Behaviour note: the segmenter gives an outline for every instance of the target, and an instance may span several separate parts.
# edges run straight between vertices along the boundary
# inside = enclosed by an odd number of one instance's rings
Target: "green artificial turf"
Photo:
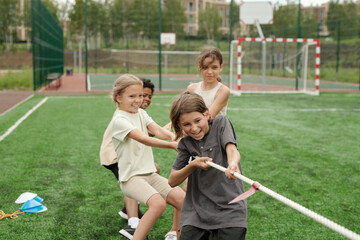
[[[22,205],[13,203],[22,192],[34,192],[44,199],[43,204],[49,209],[41,213],[27,213],[19,215],[16,219],[5,218],[0,221],[0,239],[122,239],[118,231],[127,225],[127,221],[123,220],[117,213],[123,208],[122,194],[119,186],[111,172],[99,164],[99,151],[104,131],[113,114],[115,108],[108,95],[69,95],[49,96],[37,95],[0,117],[0,136],[29,110],[47,96],[47,101],[18,126],[13,132],[0,142],[0,209],[7,213],[15,212]],[[317,97],[304,95],[246,95],[230,98],[228,108],[228,116],[232,122],[237,134],[243,172],[245,176],[323,216],[355,232],[360,233],[360,191],[357,185],[360,181],[360,94],[327,93]],[[345,239],[341,235],[261,192],[256,193],[248,199],[248,228],[247,239]],[[159,125],[165,125],[168,121],[170,104],[176,95],[168,94],[158,94],[153,97],[153,102],[147,111]],[[172,224],[172,207],[169,206],[150,232],[149,238],[154,240],[163,239]],[[153,149],[155,161],[161,168],[161,175],[168,177],[176,155],[175,151],[167,149]],[[141,205],[142,211],[146,211],[146,206]],[[246,190],[251,186],[244,183]]]

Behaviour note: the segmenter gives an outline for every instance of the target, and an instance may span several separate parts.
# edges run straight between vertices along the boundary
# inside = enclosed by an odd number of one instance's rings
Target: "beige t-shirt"
[[[102,143],[100,149],[100,161],[101,165],[105,165],[107,166],[112,164],[117,163],[117,158],[115,150],[112,142],[111,129],[111,122],[110,122],[105,131],[103,137]],[[114,118],[116,112],[115,110],[113,117]]]
[[[133,130],[137,128],[137,129],[148,135],[147,127],[150,123],[154,122],[150,116],[143,109],[139,109],[137,113],[129,113],[121,110],[117,110],[111,122],[111,128],[112,140],[118,161],[119,173],[119,181],[124,182],[135,175],[146,174],[156,172],[152,150],[152,148],[126,136]]]

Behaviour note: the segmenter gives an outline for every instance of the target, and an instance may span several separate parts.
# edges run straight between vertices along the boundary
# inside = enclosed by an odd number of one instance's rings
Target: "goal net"
[[[320,54],[320,41],[316,39],[282,38],[240,38],[231,42],[230,60],[229,83],[232,94],[237,95],[244,93],[302,93],[314,95],[319,95]]]

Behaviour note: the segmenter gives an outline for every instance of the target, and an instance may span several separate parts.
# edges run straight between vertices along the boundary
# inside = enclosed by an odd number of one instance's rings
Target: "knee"
[[[179,209],[183,208],[182,207],[185,196],[185,193],[182,189],[178,188],[174,188],[176,189],[172,190],[171,194],[169,195],[168,202],[176,208]]]
[[[150,198],[147,203],[149,210],[154,210],[162,214],[165,211],[166,207],[166,203],[162,197],[160,195],[156,194]]]

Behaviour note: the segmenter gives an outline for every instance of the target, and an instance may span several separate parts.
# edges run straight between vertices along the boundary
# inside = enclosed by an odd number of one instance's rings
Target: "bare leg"
[[[165,210],[166,208],[166,203],[162,197],[158,194],[153,194],[150,198],[146,203],[149,208],[148,209],[141,219],[137,228],[133,236],[133,240],[143,240],[150,231],[153,226],[156,222],[161,216]]]
[[[138,202],[136,200],[129,198],[125,196],[124,197],[124,203],[128,217],[129,220],[132,217],[139,217],[138,214]]]
[[[180,234],[178,230],[179,228],[181,211],[183,203],[185,196],[185,192],[180,188],[176,188],[171,191],[170,192],[167,197],[167,202],[174,207],[174,209],[173,224],[171,230],[177,232],[177,236],[179,239],[179,234]]]

